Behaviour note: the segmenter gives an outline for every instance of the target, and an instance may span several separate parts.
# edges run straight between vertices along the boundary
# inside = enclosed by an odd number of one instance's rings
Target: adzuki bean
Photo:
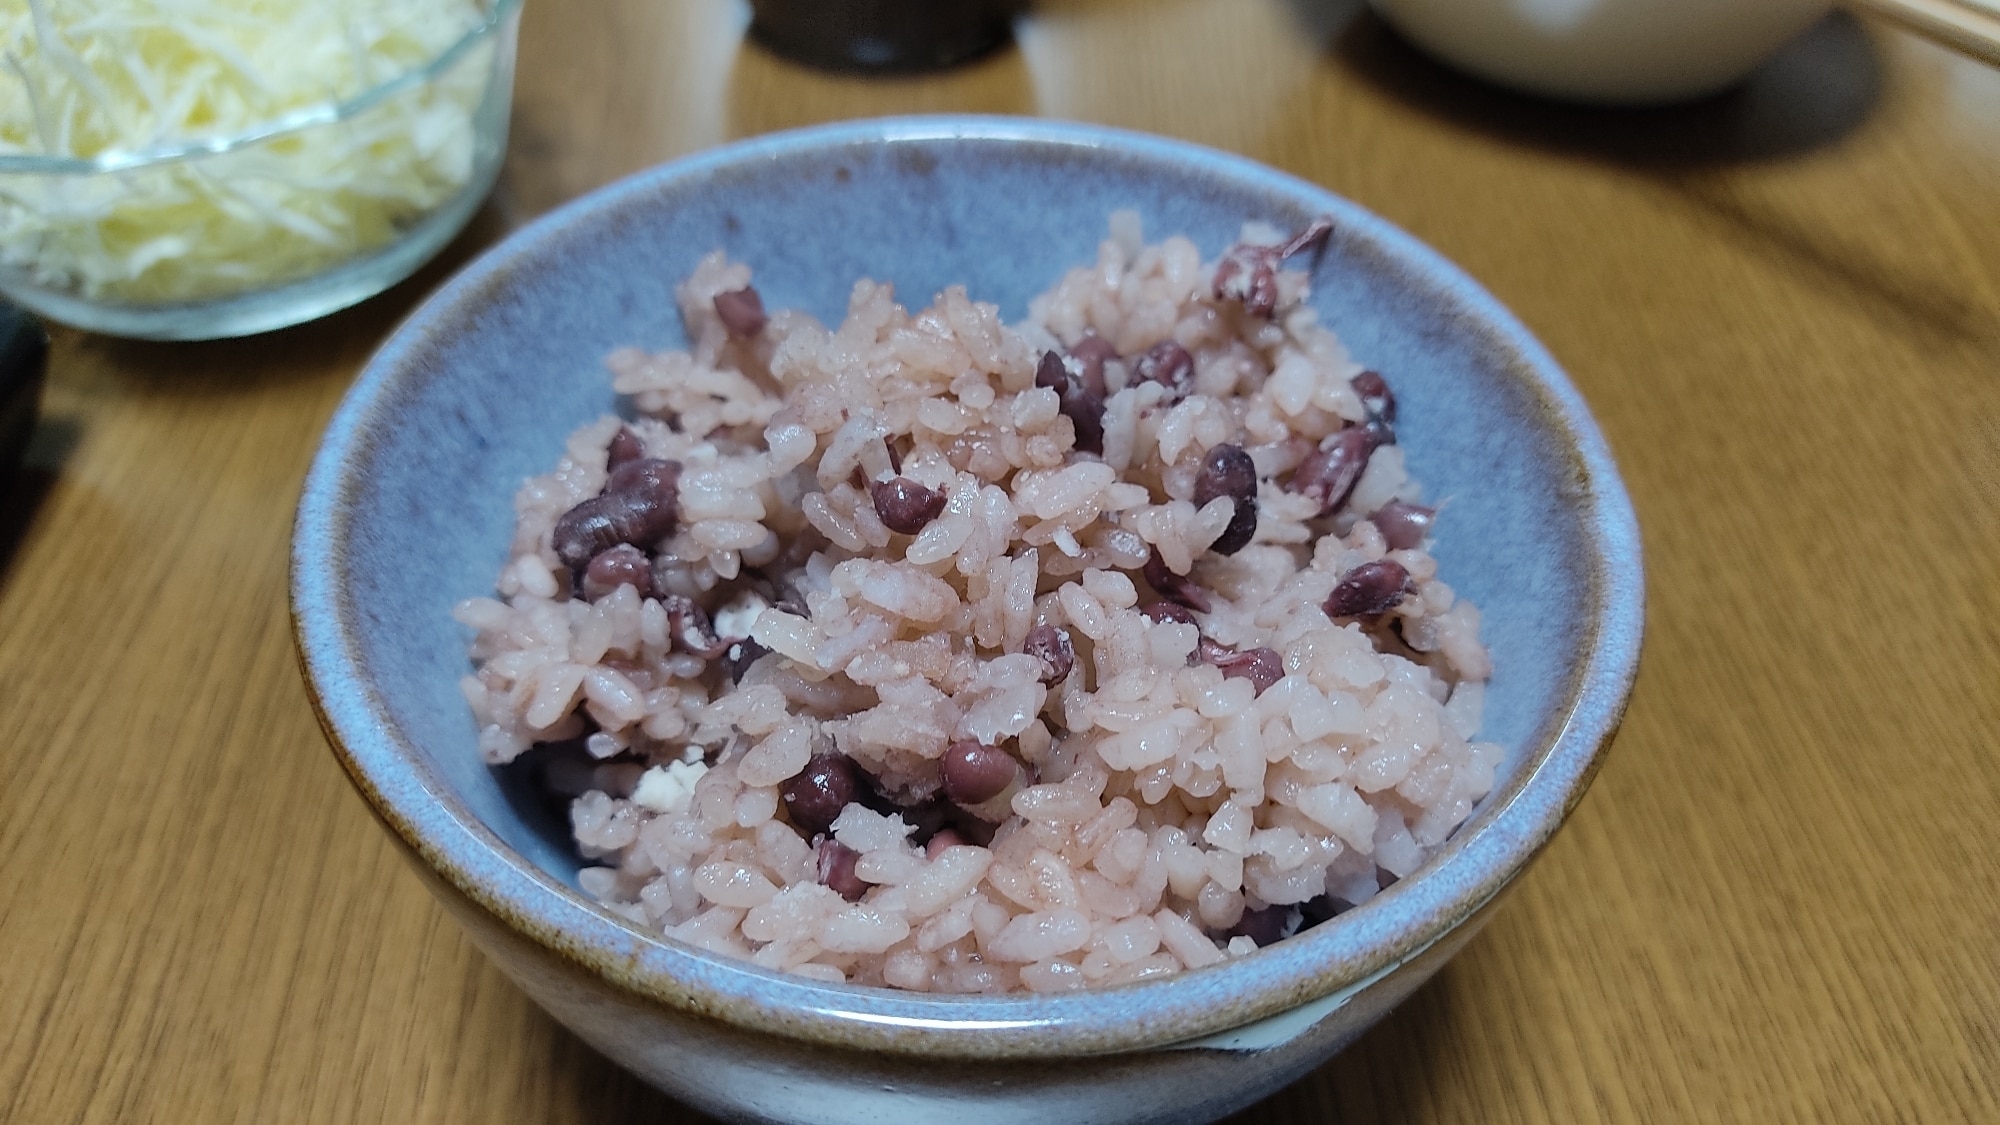
[[[949,847],[966,845],[969,841],[953,828],[947,827],[938,830],[924,844],[926,858],[934,859],[944,850]]]
[[[1194,501],[1198,508],[1224,495],[1235,499],[1255,498],[1257,489],[1257,476],[1254,461],[1240,445],[1222,444],[1211,448],[1204,457],[1194,484]]]
[[[1169,569],[1156,547],[1142,568],[1142,575],[1158,594],[1198,612],[1208,612],[1212,606],[1206,590],[1186,576],[1177,574]]]
[[[1140,381],[1158,382],[1169,388],[1171,401],[1178,401],[1192,391],[1196,363],[1185,347],[1173,339],[1167,339],[1156,344],[1135,358],[1132,365],[1134,378]]]
[[[1396,418],[1397,405],[1395,397],[1383,376],[1373,370],[1364,370],[1351,379],[1351,385],[1362,401],[1363,407],[1369,416],[1393,424]]]
[[[730,645],[726,654],[732,683],[740,684],[752,665],[761,657],[770,653],[770,649],[752,638],[744,638]]]
[[[1435,509],[1400,501],[1392,501],[1371,514],[1370,518],[1382,535],[1387,545],[1393,549],[1408,549],[1418,547],[1428,534],[1434,521]]]
[[[856,869],[859,853],[834,839],[824,839],[819,844],[816,855],[817,880],[849,901],[858,901],[871,886],[857,876]]]
[[[874,508],[884,525],[894,532],[912,534],[919,532],[942,512],[948,502],[945,493],[928,487],[908,478],[897,476],[884,480],[873,481],[869,486]]]
[[[1374,451],[1380,443],[1380,435],[1363,426],[1351,426],[1338,431],[1301,462],[1286,485],[1288,490],[1318,501],[1320,516],[1331,515],[1348,499]]]
[[[990,800],[1002,793],[1016,780],[1019,768],[1014,759],[1004,750],[971,739],[952,743],[941,760],[941,774],[944,791],[951,800],[963,806],[977,805]]]
[[[1044,353],[1037,366],[1036,387],[1057,391],[1060,412],[1071,420],[1075,435],[1075,448],[1083,452],[1102,453],[1104,403],[1102,393],[1093,393],[1059,353],[1050,351]]]
[[[1325,612],[1332,618],[1377,618],[1397,607],[1405,597],[1415,592],[1415,585],[1406,568],[1392,560],[1382,559],[1361,564],[1351,570],[1336,584],[1324,605]]]
[[[1035,384],[1038,388],[1056,391],[1061,399],[1072,386],[1073,377],[1061,354],[1055,351],[1045,351],[1038,361]]]
[[[1207,660],[1221,670],[1225,678],[1246,678],[1252,681],[1256,694],[1260,696],[1285,676],[1282,656],[1274,649],[1265,647],[1246,650],[1224,650],[1226,655],[1204,655]]]
[[[670,637],[682,650],[706,660],[713,660],[726,654],[735,638],[725,639],[716,635],[707,611],[691,598],[684,595],[671,594],[659,599],[668,616]]]
[[[1217,299],[1240,301],[1245,313],[1267,319],[1275,314],[1278,299],[1277,268],[1282,261],[1307,249],[1323,246],[1334,228],[1330,217],[1321,215],[1283,244],[1268,246],[1240,243],[1227,250],[1219,263],[1212,282],[1212,291]]]
[[[1074,665],[1075,657],[1072,641],[1067,631],[1049,624],[1041,624],[1032,628],[1025,638],[1023,652],[1039,659],[1045,668],[1041,682],[1052,685],[1059,684],[1066,680]]]
[[[651,597],[653,590],[651,561],[643,551],[629,544],[618,544],[592,557],[585,569],[581,589],[586,600],[595,601],[614,592],[622,585],[632,585],[641,598]]]
[[[755,287],[746,287],[742,289],[718,294],[713,298],[713,305],[724,327],[734,339],[751,339],[759,335],[769,321],[760,296]]]
[[[1258,503],[1255,497],[1234,500],[1234,508],[1231,520],[1219,537],[1210,544],[1210,550],[1225,556],[1232,555],[1239,551],[1251,541],[1256,531],[1258,519]]]
[[[845,755],[835,751],[813,755],[801,772],[783,783],[780,789],[780,798],[792,823],[808,838],[828,832],[833,822],[847,805],[862,798],[863,784],[858,767]]]
[[[1210,545],[1210,549],[1225,556],[1234,554],[1250,542],[1256,531],[1258,517],[1256,468],[1249,454],[1238,445],[1224,444],[1211,448],[1204,458],[1194,486],[1194,502],[1199,507],[1225,496],[1235,501],[1232,519],[1218,538]]]
[[[1070,361],[1066,366],[1077,378],[1085,391],[1101,400],[1108,394],[1104,371],[1107,363],[1120,358],[1116,349],[1104,338],[1091,334],[1083,337],[1068,349]]]
[[[644,455],[643,444],[637,434],[629,427],[621,427],[609,443],[607,451],[607,468],[614,471],[624,464],[642,459]]]
[[[551,542],[559,558],[574,571],[582,568],[599,553],[621,543],[644,547],[672,533],[678,519],[678,481],[681,470],[679,462],[656,459],[642,459],[622,464],[612,472],[604,492],[569,509],[556,521]]]

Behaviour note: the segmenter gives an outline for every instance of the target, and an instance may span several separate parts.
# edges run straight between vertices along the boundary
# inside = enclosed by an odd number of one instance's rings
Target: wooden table
[[[1155,130],[1243,152],[1347,194],[1432,243],[1488,284],[1564,361],[1609,434],[1645,527],[1652,600],[1644,671],[1617,749],[1570,825],[1470,950],[1358,1046],[1238,1122],[2000,1121],[2000,91],[2000,75],[1877,25],[1833,18],[1732,97],[1679,111],[1631,114],[1552,108],[1471,84],[1420,58],[1349,0],[1041,0],[1013,48],[943,77],[870,82],[808,73],[741,42],[741,12],[717,0],[529,4],[507,172],[493,203],[442,263],[362,308],[270,337],[188,347],[127,343],[58,330],[43,423],[0,517],[0,1122],[607,1122],[696,1118],[583,1048],[482,961],[399,860],[324,748],[297,678],[285,610],[289,516],[318,431],[373,345],[449,269],[514,223],[633,169],[733,137],[848,116],[915,111],[1038,113]]]

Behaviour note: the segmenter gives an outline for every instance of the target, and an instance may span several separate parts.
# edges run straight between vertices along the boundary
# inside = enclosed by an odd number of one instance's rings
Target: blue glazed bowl
[[[431,298],[382,346],[333,419],[305,487],[294,538],[293,615],[305,677],[331,744],[351,778],[439,896],[504,972],[563,1023],[620,1064],[705,1110],[740,1119],[792,1122],[1190,1122],[1210,1120],[1276,1089],[1328,1058],[1418,986],[1466,942],[1582,795],[1619,721],[1637,665],[1644,603],[1636,520],[1603,440],[1571,384],[1540,345],[1489,295],[1442,257],[1349,201],[1250,161],[1190,145],[1096,127],[998,118],[954,117],[856,122],[732,144],[631,178],[558,210],[496,247]],[[1315,269],[1314,304],[1356,355],[1392,377],[1403,405],[1398,430],[1415,474],[1453,504],[1434,549],[1455,588],[1478,603],[1495,666],[1483,734],[1509,749],[1493,792],[1427,866],[1359,908],[1251,956],[1161,981],[1066,996],[942,997],[818,983],[711,956],[629,925],[583,895],[564,829],[482,764],[457,681],[470,667],[450,605],[489,590],[510,542],[515,486],[555,462],[572,427],[616,406],[601,359],[617,345],[662,349],[684,343],[670,288],[711,248],[754,264],[765,301],[838,320],[855,277],[886,279],[915,301],[957,282],[1013,319],[1069,264],[1089,259],[1113,209],[1137,208],[1153,236],[1181,231],[1214,255],[1252,218],[1289,228],[1331,213],[1337,234]]]

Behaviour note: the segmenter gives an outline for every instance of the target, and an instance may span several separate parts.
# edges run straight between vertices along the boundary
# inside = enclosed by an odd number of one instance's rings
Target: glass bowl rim
[[[312,128],[350,119],[409,89],[426,84],[455,65],[481,41],[501,27],[520,6],[523,0],[480,0],[485,14],[456,40],[430,58],[347,98],[323,101],[291,110],[237,132],[207,137],[161,142],[134,149],[112,148],[88,158],[29,154],[0,154],[0,175],[14,174],[81,176],[121,172],[225,154]]]

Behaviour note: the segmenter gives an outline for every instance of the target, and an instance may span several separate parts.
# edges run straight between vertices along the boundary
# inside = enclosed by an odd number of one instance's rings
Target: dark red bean
[[[1195,371],[1195,360],[1181,343],[1167,338],[1138,356],[1133,362],[1133,374],[1137,380],[1161,383],[1169,388],[1171,401],[1183,398],[1192,390]]]
[[[926,858],[934,859],[944,850],[949,847],[962,846],[969,842],[957,830],[948,827],[937,831],[924,844]]]
[[[732,683],[740,684],[752,665],[763,656],[769,654],[771,650],[752,638],[743,638],[730,645],[726,654]]]
[[[708,612],[691,598],[684,595],[666,595],[659,600],[669,616],[669,638],[684,651],[707,660],[715,659],[726,654],[735,638],[723,639],[715,633]]]
[[[1038,364],[1036,380],[1037,387],[1054,390],[1058,395],[1060,413],[1071,419],[1075,436],[1074,448],[1082,452],[1102,453],[1104,403],[1102,393],[1093,393],[1057,352],[1044,352]]]
[[[1006,751],[970,739],[952,743],[941,760],[941,776],[945,792],[954,802],[965,806],[981,804],[999,795],[1017,779],[1018,765]]]
[[[1287,259],[1309,249],[1318,250],[1326,244],[1334,228],[1331,216],[1324,215],[1315,218],[1284,244],[1277,248],[1277,256],[1281,259]]]
[[[1103,372],[1107,363],[1119,358],[1119,354],[1109,341],[1091,333],[1083,337],[1068,349],[1072,362],[1069,366],[1087,392],[1101,399],[1108,395]]]
[[[921,846],[943,827],[956,810],[947,799],[938,795],[941,781],[897,794],[878,794],[870,807],[886,815],[899,815],[912,829],[911,840]]]
[[[1217,300],[1236,300],[1250,316],[1269,319],[1275,313],[1278,296],[1276,269],[1277,258],[1273,248],[1240,244],[1227,251],[1219,263],[1212,282],[1212,290]]]
[[[1062,400],[1062,413],[1071,419],[1075,433],[1074,448],[1081,452],[1101,454],[1103,450],[1103,420],[1105,409],[1103,399],[1080,387]]]
[[[1185,607],[1174,602],[1162,600],[1148,603],[1139,607],[1139,611],[1150,620],[1157,623],[1164,621],[1187,625],[1199,625],[1192,613]]]
[[[1293,906],[1267,906],[1256,910],[1246,910],[1242,917],[1227,933],[1228,937],[1249,936],[1259,947],[1269,946],[1283,937],[1285,929],[1290,922]]]
[[[863,789],[861,770],[845,755],[834,751],[812,756],[803,771],[784,782],[780,789],[780,796],[791,822],[808,838],[825,833],[847,805],[860,799]]]
[[[1212,448],[1205,456],[1194,485],[1194,501],[1199,507],[1224,496],[1235,499],[1235,508],[1231,521],[1209,548],[1219,554],[1232,555],[1249,543],[1256,530],[1258,517],[1256,468],[1248,453],[1238,445],[1224,444]]]
[[[871,886],[855,873],[859,853],[834,839],[825,839],[820,842],[816,856],[818,881],[850,901],[859,901]]]
[[[1373,370],[1365,370],[1351,379],[1351,385],[1361,399],[1364,409],[1371,418],[1378,418],[1384,422],[1394,424],[1397,407],[1395,397],[1383,376]]]
[[[1043,684],[1061,684],[1069,675],[1074,665],[1075,659],[1073,644],[1067,631],[1049,624],[1041,624],[1032,628],[1025,638],[1023,652],[1039,659],[1044,665]]]
[[[1258,501],[1253,497],[1236,500],[1231,520],[1219,537],[1211,543],[1209,549],[1224,556],[1235,554],[1251,541],[1258,525]]]
[[[650,597],[653,592],[650,558],[644,552],[629,544],[619,544],[599,553],[591,559],[585,569],[581,586],[585,600],[595,601],[614,592],[622,585],[632,585],[641,598]]]
[[[628,427],[623,427],[612,437],[607,450],[607,469],[614,470],[625,464],[642,459],[644,455],[643,443],[636,433]]]
[[[1320,506],[1319,516],[1327,516],[1338,510],[1348,499],[1380,440],[1379,435],[1362,426],[1349,426],[1333,435],[1301,463],[1286,486],[1289,490],[1316,500]]]
[[[584,566],[599,553],[621,543],[655,542],[673,529],[672,518],[662,519],[658,505],[645,498],[613,493],[591,498],[575,506],[558,519],[552,535],[552,544],[559,558],[574,570]]]
[[[739,339],[752,339],[762,332],[768,321],[761,297],[754,287],[746,287],[739,290],[717,294],[713,300],[714,307],[725,328],[732,337]]]
[[[1391,560],[1383,559],[1362,564],[1349,571],[1336,585],[1324,605],[1325,612],[1332,618],[1358,618],[1378,617],[1394,609],[1407,596],[1415,592],[1415,584],[1405,567]]]
[[[1380,508],[1369,517],[1384,537],[1385,542],[1393,549],[1406,549],[1418,547],[1429,533],[1434,521],[1435,509],[1399,501],[1394,501]]]
[[[559,558],[573,570],[580,570],[596,555],[620,543],[647,546],[671,534],[678,520],[677,484],[681,468],[678,462],[655,459],[644,459],[623,463],[611,473],[604,493],[579,503],[556,520],[551,542]]]
[[[602,495],[585,500],[568,510],[557,520],[552,533],[552,545],[559,559],[573,570],[584,566],[596,555],[626,540],[626,529],[637,526],[647,513],[634,514],[629,500],[624,497]]]
[[[677,505],[678,493],[678,481],[682,468],[679,462],[653,458],[642,458],[620,464],[609,473],[604,492],[651,497],[665,503]]]
[[[1154,548],[1142,570],[1142,575],[1158,594],[1198,612],[1209,612],[1211,604],[1207,591],[1189,578],[1175,573],[1168,568],[1158,550]]]
[[[927,487],[913,480],[899,476],[873,482],[868,486],[878,518],[892,531],[907,534],[918,533],[942,512],[948,500],[944,492]]]
[[[1048,351],[1043,353],[1038,362],[1035,384],[1038,388],[1053,390],[1060,395],[1067,391],[1072,381],[1072,374],[1068,369],[1061,354],[1054,351]]]
[[[1246,678],[1252,681],[1259,697],[1285,675],[1282,656],[1274,650],[1267,647],[1240,651],[1230,651],[1227,656],[1220,659],[1209,657],[1209,662],[1220,668],[1225,678]]]
[[[1318,217],[1280,246],[1265,246],[1240,243],[1230,248],[1220,261],[1211,287],[1217,299],[1239,301],[1247,314],[1268,319],[1275,314],[1278,297],[1277,268],[1281,261],[1309,249],[1317,249],[1325,244],[1333,229],[1331,217]]]
[[[788,586],[780,587],[781,596],[771,604],[771,608],[805,619],[811,619],[810,607],[803,594]]]
[[[1240,445],[1224,444],[1211,448],[1204,457],[1194,484],[1194,503],[1199,507],[1225,495],[1238,500],[1255,497],[1257,492],[1257,473],[1255,465],[1249,454]]]

